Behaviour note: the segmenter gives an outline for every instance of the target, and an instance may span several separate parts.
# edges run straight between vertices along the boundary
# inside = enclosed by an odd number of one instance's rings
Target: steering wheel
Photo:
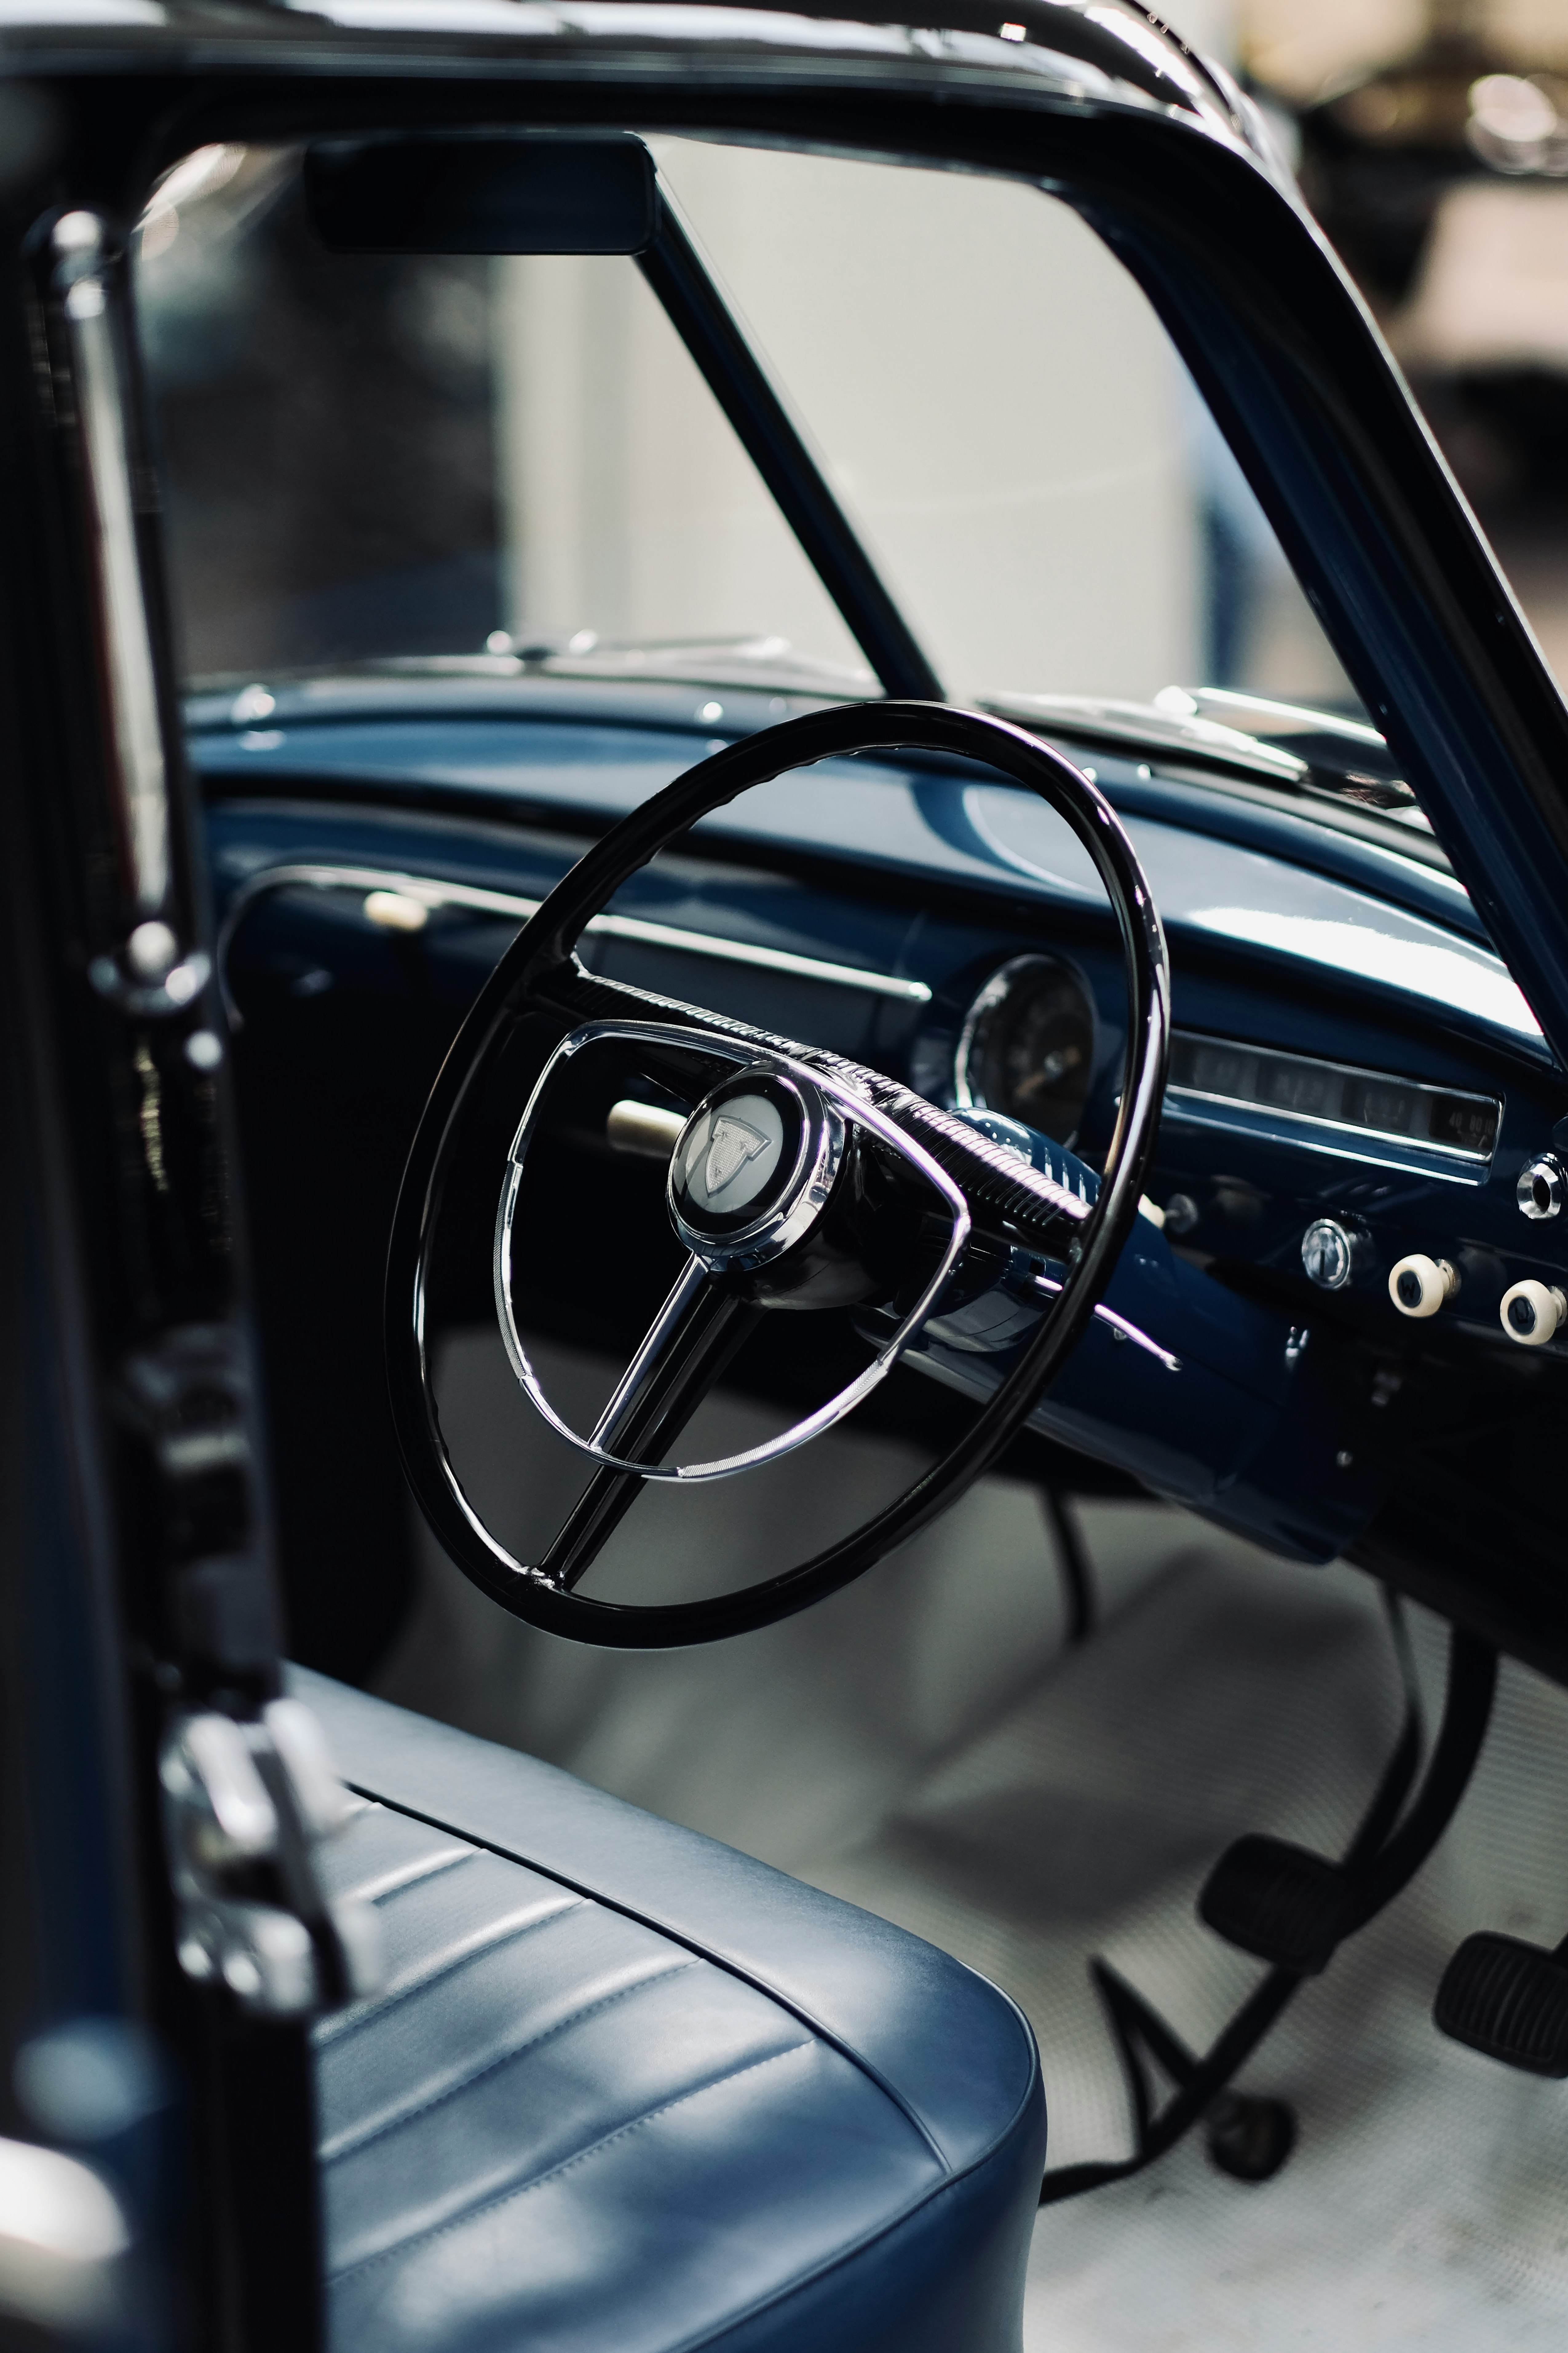
[[[815,712],[722,748],[627,816],[574,866],[511,942],[464,1021],[426,1103],[403,1176],[389,1249],[384,1328],[393,1415],[406,1471],[424,1513],[447,1552],[489,1597],[521,1619],[576,1641],[620,1649],[683,1647],[762,1627],[808,1606],[855,1578],[934,1518],[996,1460],[1084,1330],[1106,1287],[1134,1218],[1155,1138],[1169,1048],[1169,972],[1161,923],[1129,837],[1098,787],[1058,753],[1016,725],[944,705],[885,701]],[[752,787],[822,759],[902,749],[978,761],[1041,796],[1064,818],[1094,861],[1119,919],[1130,1012],[1118,1120],[1094,1199],[888,1077],[837,1056],[590,974],[574,953],[579,937],[629,877],[700,819]],[[693,1482],[742,1474],[805,1443],[849,1412],[891,1369],[963,1279],[965,1262],[1000,1252],[1034,1251],[1062,1270],[1053,1309],[963,1437],[893,1502],[846,1537],[789,1570],[714,1599],[642,1604],[597,1599],[574,1588],[646,1482]],[[574,1430],[545,1397],[520,1334],[513,1291],[532,1244],[518,1207],[523,1174],[552,1088],[615,1052],[635,1054],[694,1103],[671,1148],[665,1199],[686,1262],[591,1432]],[[483,1524],[447,1456],[433,1388],[425,1323],[431,1250],[458,1132],[521,1021],[544,1014],[562,1031],[524,1104],[500,1184],[493,1264],[497,1312],[514,1374],[546,1420],[594,1466],[583,1492],[541,1560],[519,1562]],[[830,1401],[758,1448],[715,1461],[670,1463],[668,1453],[745,1334],[782,1306],[808,1311],[858,1300],[880,1311],[871,1362]]]

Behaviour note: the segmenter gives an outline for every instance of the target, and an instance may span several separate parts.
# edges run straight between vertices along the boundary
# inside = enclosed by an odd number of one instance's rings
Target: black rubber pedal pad
[[[1469,1936],[1454,1954],[1444,1972],[1434,2004],[1435,2023],[1445,2035],[1516,2069],[1552,2078],[1568,2078],[1568,1956],[1490,1931]]]
[[[1352,1891],[1339,1864],[1290,1842],[1255,1833],[1235,1841],[1215,1864],[1198,1899],[1198,1915],[1211,1929],[1242,1950],[1300,1976],[1319,1974],[1354,1924]]]

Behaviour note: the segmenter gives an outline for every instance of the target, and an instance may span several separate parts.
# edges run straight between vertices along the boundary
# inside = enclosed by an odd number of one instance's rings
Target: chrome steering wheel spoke
[[[654,1390],[658,1373],[674,1350],[677,1340],[690,1324],[694,1306],[710,1282],[709,1270],[694,1253],[689,1257],[658,1313],[595,1423],[588,1442],[605,1451],[624,1454],[636,1445],[640,1408]]]
[[[700,1483],[750,1472],[798,1449],[847,1418],[892,1370],[936,1310],[968,1242],[973,1222],[963,1190],[917,1138],[840,1076],[778,1045],[755,1052],[749,1037],[643,1021],[610,1020],[587,1023],[560,1041],[537,1080],[513,1141],[498,1211],[492,1264],[497,1316],[512,1369],[533,1406],[552,1430],[601,1470],[646,1481]],[[562,1068],[596,1049],[677,1045],[729,1059],[734,1074],[710,1091],[688,1121],[671,1155],[667,1189],[671,1223],[691,1255],[592,1434],[576,1432],[549,1398],[528,1351],[517,1312],[513,1263],[524,1175],[544,1108]],[[852,1135],[875,1140],[922,1181],[950,1219],[945,1242],[914,1298],[861,1373],[816,1409],[753,1448],[710,1460],[670,1464],[628,1456],[623,1423],[704,1281],[755,1280],[788,1259],[820,1226],[846,1166]]]
[[[665,1302],[590,1433],[589,1445],[657,1465],[725,1371],[763,1312],[693,1255],[688,1259]],[[645,1475],[600,1461],[538,1564],[538,1573],[565,1593],[574,1590],[641,1492]]]

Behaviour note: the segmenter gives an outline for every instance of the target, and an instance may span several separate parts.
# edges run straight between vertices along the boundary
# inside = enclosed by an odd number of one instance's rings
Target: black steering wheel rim
[[[510,1613],[572,1641],[615,1649],[669,1649],[707,1642],[774,1622],[838,1590],[928,1524],[990,1467],[1016,1433],[1088,1324],[1131,1229],[1155,1143],[1170,1042],[1169,966],[1161,923],[1131,840],[1100,788],[1049,745],[1009,722],[945,705],[885,701],[816,711],[723,747],[628,815],[578,860],[517,934],[484,986],[447,1055],[423,1113],[404,1173],[389,1244],[384,1322],[391,1409],[406,1473],[433,1533],[468,1577]],[[577,938],[628,878],[699,820],[755,786],[826,758],[899,749],[934,752],[982,763],[1039,795],[1067,821],[1093,860],[1119,921],[1129,985],[1129,1018],[1119,1114],[1094,1207],[1083,1224],[1062,1293],[1021,1358],[958,1441],[890,1506],[810,1559],[746,1588],[704,1600],[642,1605],[594,1599],[510,1559],[469,1504],[447,1454],[427,1369],[425,1272],[453,1145],[467,1104],[519,1018],[533,1008],[586,1010],[623,1001],[627,1011],[666,1002],[589,976],[574,956]],[[745,1030],[695,1008],[670,1006],[670,1014],[732,1038]],[[907,1101],[938,1125],[944,1116],[911,1095]]]

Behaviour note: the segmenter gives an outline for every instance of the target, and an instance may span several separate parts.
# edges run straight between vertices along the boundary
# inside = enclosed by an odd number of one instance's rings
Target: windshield
[[[867,662],[634,260],[621,257],[475,259],[328,255],[306,221],[297,149],[203,149],[164,181],[140,231],[138,307],[163,448],[178,625],[189,677],[244,678],[393,658],[478,656],[706,677],[754,669],[857,693],[876,691]],[[1144,702],[1177,681],[1351,709],[1354,700],[1261,514],[1143,294],[1090,229],[1040,190],[999,179],[689,140],[650,139],[662,179],[948,693],[964,699],[1061,693]]]

